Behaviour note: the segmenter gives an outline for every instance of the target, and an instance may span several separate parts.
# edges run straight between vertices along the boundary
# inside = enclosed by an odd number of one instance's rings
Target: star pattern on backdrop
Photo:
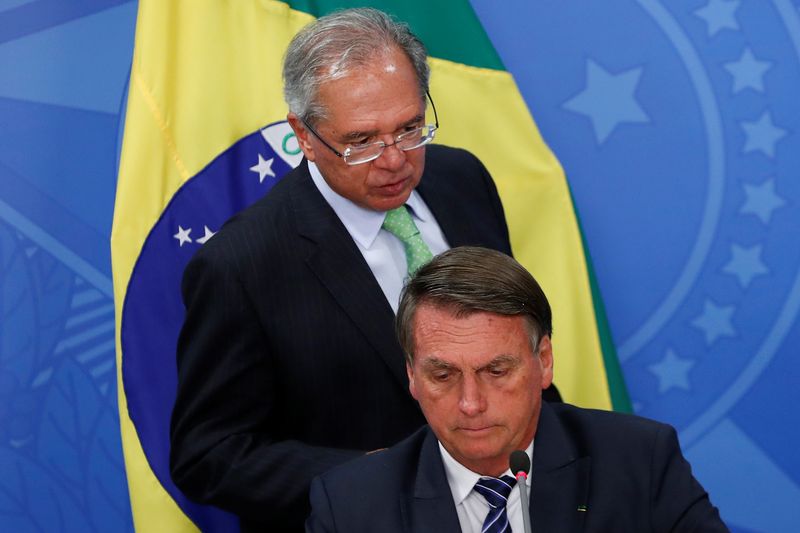
[[[589,59],[587,64],[586,87],[579,93],[564,103],[563,108],[587,116],[592,123],[598,144],[604,143],[619,125],[625,123],[648,123],[650,119],[635,98],[635,93],[643,71],[643,67],[638,67],[614,74],[606,70],[597,63]]]
[[[715,304],[708,298],[704,304],[703,313],[692,321],[692,325],[701,330],[704,334],[706,344],[709,346],[722,337],[731,337],[735,336],[735,331],[731,323],[732,316],[735,310],[735,306],[719,306]]]
[[[764,92],[764,75],[771,67],[773,63],[766,61],[760,61],[755,58],[750,48],[745,48],[739,60],[734,62],[725,63],[724,67],[733,77],[733,85],[732,90],[734,94],[749,88],[759,92]]]
[[[203,237],[196,239],[196,242],[201,244],[205,244],[209,239],[215,235],[215,232],[213,232],[208,228],[209,227],[204,225],[204,233]]]
[[[694,14],[705,21],[707,26],[708,36],[712,37],[724,29],[738,30],[739,26],[736,17],[736,12],[740,3],[738,0],[709,0],[705,6],[695,11]]]
[[[775,155],[775,144],[787,134],[786,130],[778,127],[773,123],[772,117],[769,111],[765,111],[755,122],[749,122],[745,121],[741,122],[741,126],[745,133],[746,138],[743,150],[744,153],[755,151],[760,151],[771,158]]]
[[[762,245],[757,245],[747,248],[733,244],[731,247],[731,260],[724,266],[723,271],[736,276],[741,286],[746,289],[755,277],[769,273],[769,271],[761,259]]]
[[[256,165],[250,167],[250,170],[259,174],[259,183],[263,183],[264,179],[268,176],[275,177],[276,175],[272,169],[272,165],[274,161],[274,158],[272,158],[265,160],[259,152],[258,157],[258,161]]]
[[[752,214],[757,216],[763,224],[768,225],[774,211],[786,204],[785,200],[775,192],[775,183],[774,179],[769,179],[759,185],[743,185],[746,196],[745,202],[740,210],[740,214]]]
[[[184,244],[193,242],[190,236],[192,230],[191,228],[185,229],[179,225],[177,233],[173,235],[173,238],[177,239],[181,248]]]
[[[682,389],[687,391],[691,389],[688,375],[690,370],[695,366],[695,362],[691,360],[679,357],[672,349],[667,349],[663,358],[657,363],[648,366],[649,371],[657,377],[659,393],[664,393],[674,388]]]

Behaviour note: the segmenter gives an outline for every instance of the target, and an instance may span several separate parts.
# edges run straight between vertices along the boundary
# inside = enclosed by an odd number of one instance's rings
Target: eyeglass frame
[[[350,166],[355,166],[373,161],[381,156],[386,148],[396,145],[398,142],[397,137],[401,135],[395,136],[393,143],[387,144],[382,141],[378,141],[370,144],[383,144],[381,151],[373,158],[355,163],[351,163],[346,160],[344,154],[340,152],[332,146],[313,128],[309,124],[304,118],[300,118],[305,127],[325,146],[338,157],[344,160],[345,163]],[[426,90],[426,95],[431,104],[434,114],[435,123],[433,126],[434,135],[439,126],[438,115],[433,101],[428,90]],[[402,150],[403,152],[420,148],[430,142],[433,138],[433,135],[430,140],[415,147],[408,150]],[[421,129],[427,126],[432,126],[429,124],[424,124],[418,128]]]

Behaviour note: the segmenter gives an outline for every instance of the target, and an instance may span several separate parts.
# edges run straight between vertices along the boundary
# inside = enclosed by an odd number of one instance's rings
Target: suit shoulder
[[[274,223],[288,216],[290,204],[291,191],[297,178],[296,174],[289,173],[277,183],[262,197],[230,218],[223,226],[222,230],[226,232],[242,231],[251,226],[269,223]]]
[[[212,260],[218,256],[235,261],[243,253],[251,254],[263,247],[271,247],[273,242],[282,240],[293,224],[290,197],[295,177],[290,173],[278,182],[262,197],[229,218],[215,234],[200,248],[191,261]]]
[[[669,427],[667,424],[633,414],[596,409],[584,408],[570,404],[561,402],[548,404],[562,421],[572,421],[587,425],[608,425],[618,427],[640,427],[652,430],[660,428]]]
[[[419,527],[410,526],[411,502],[420,489],[427,494],[444,494],[448,489],[443,465],[437,472],[435,461],[441,462],[435,435],[425,426],[409,437],[387,450],[360,457],[333,469],[313,480],[310,492],[312,512],[307,523],[307,531],[420,531]],[[440,511],[446,513],[452,508],[452,515],[440,517],[439,521],[448,524],[439,530],[457,531],[457,518],[454,507],[448,506],[445,499]]]
[[[611,447],[622,449],[641,446],[649,446],[658,435],[668,433],[675,434],[674,428],[667,424],[631,414],[592,409],[581,408],[568,404],[555,403],[550,405],[563,427],[573,438],[575,442],[590,446]]]
[[[484,205],[494,205],[497,193],[492,178],[484,164],[473,154],[467,150],[441,145],[429,145],[426,149],[426,159],[423,180],[420,186],[424,188],[434,186],[447,195],[460,198],[466,203],[475,202]],[[491,202],[486,203],[488,193]]]
[[[426,165],[431,163],[435,164],[481,164],[479,159],[470,151],[460,148],[437,144],[431,144],[426,147]]]
[[[362,488],[367,479],[378,483],[402,485],[411,472],[415,473],[423,443],[430,434],[428,427],[424,426],[402,441],[387,449],[365,455],[338,466],[323,474],[320,478],[330,490],[334,491],[339,488],[346,489],[357,481]]]

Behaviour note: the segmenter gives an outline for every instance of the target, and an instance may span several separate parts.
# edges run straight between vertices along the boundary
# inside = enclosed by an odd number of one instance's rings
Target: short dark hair
[[[413,320],[419,306],[423,304],[450,310],[455,317],[465,317],[477,312],[486,312],[509,316],[524,316],[530,333],[532,350],[536,353],[539,340],[545,335],[552,336],[552,312],[548,301],[540,286],[529,272],[510,256],[491,249],[465,246],[451,249],[437,256],[419,270],[403,289],[395,323],[396,334],[409,363],[413,363],[414,353],[414,341]]]
[[[308,123],[313,124],[326,116],[326,110],[318,100],[318,93],[324,83],[350,74],[353,70],[396,48],[404,52],[410,61],[416,74],[420,99],[424,104],[430,76],[426,50],[423,44],[411,31],[408,25],[395,20],[384,12],[371,8],[355,8],[337,11],[322,17],[301,29],[291,41],[285,54],[283,68],[284,96],[290,110]]]

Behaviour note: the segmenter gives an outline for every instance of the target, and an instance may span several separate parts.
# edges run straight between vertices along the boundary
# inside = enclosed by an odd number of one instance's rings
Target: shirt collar
[[[453,458],[439,441],[439,449],[444,465],[449,485],[456,505],[461,504],[470,494],[478,480],[483,476],[470,470]],[[533,457],[533,453],[534,441],[532,440],[525,451],[529,457]],[[531,482],[531,476],[529,474],[525,484],[530,488]],[[509,468],[501,475],[507,475],[514,477]]]
[[[352,237],[362,248],[367,249],[371,248],[382,226],[385,216],[385,212],[377,211],[362,207],[334,191],[328,184],[314,162],[308,161],[309,171],[314,184],[345,226]],[[413,190],[406,204],[410,209],[412,216],[422,221],[426,221],[432,216],[415,189]]]

